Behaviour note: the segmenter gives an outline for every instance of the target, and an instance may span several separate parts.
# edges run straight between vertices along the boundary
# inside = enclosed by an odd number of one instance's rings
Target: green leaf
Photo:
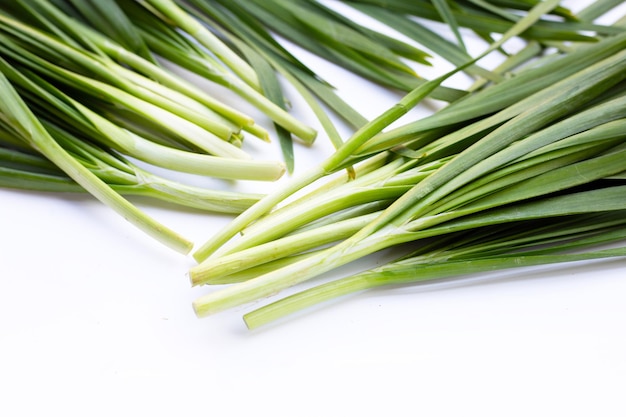
[[[457,23],[456,18],[453,13],[447,0],[432,0],[432,3],[441,17],[441,18],[449,27],[453,33],[456,39],[458,44],[463,51],[467,51]]]
[[[139,32],[133,23],[119,6],[116,0],[67,0],[91,26],[125,47],[151,62],[157,63]]]

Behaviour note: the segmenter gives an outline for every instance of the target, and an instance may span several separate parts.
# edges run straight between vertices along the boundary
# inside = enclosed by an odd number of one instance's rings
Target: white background
[[[405,416],[626,416],[626,338],[624,334],[626,311],[626,264],[624,259],[519,270],[471,277],[465,280],[412,288],[379,290],[349,297],[252,332],[246,329],[240,317],[252,307],[239,308],[204,319],[195,318],[190,302],[208,290],[191,288],[186,274],[193,261],[158,245],[102,205],[87,197],[0,190],[0,416],[50,415],[83,416],[139,415],[300,416],[374,415]],[[300,54],[340,88],[340,93],[368,117],[373,117],[400,98],[311,57]],[[143,209],[199,244],[233,218],[138,203]],[[312,150],[297,146],[298,172],[329,154],[330,147],[322,134]],[[263,157],[278,158],[277,147],[250,142],[245,147]],[[295,115],[316,124],[307,109],[294,97]],[[419,71],[427,75],[446,70],[444,66]],[[241,184],[239,189],[257,189],[260,184]],[[429,110],[423,106],[413,117]]]

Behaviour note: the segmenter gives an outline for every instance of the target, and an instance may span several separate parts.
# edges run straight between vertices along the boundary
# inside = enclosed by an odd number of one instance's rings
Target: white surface
[[[186,272],[194,262],[154,243],[108,209],[90,199],[0,190],[0,416],[50,415],[81,416],[143,415],[292,416],[386,415],[391,416],[626,416],[626,338],[624,334],[626,311],[626,262],[616,260],[498,273],[474,279],[426,287],[375,291],[355,296],[259,330],[247,331],[240,317],[250,306],[197,320],[189,304],[205,290],[190,288]],[[165,207],[145,207],[148,212],[200,244],[226,223],[231,217],[175,211]],[[323,66],[344,95],[371,117],[398,99],[365,83],[345,79],[342,71]],[[330,151],[322,135],[314,149],[298,149],[298,167],[312,164]],[[275,146],[262,151],[277,156]],[[312,119],[303,109],[302,117]]]

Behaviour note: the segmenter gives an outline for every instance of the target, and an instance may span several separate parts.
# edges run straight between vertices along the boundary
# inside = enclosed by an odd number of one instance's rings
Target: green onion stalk
[[[133,4],[123,5],[130,15],[138,17],[136,21],[145,37],[147,44],[159,55],[181,66],[230,89],[261,110],[276,123],[307,143],[312,143],[318,134],[314,129],[305,125],[263,94],[261,85],[255,70],[217,37],[201,22],[171,0],[146,0],[137,3],[143,3],[146,7],[138,8]],[[201,49],[180,34],[181,30],[205,49]],[[216,56],[220,61],[213,60],[212,55]],[[153,29],[159,27],[158,33]]]
[[[97,12],[91,9],[96,4],[81,2],[73,2],[62,10],[49,2],[39,0],[35,0],[18,14],[14,11],[18,16],[39,29],[56,35],[68,43],[95,53],[102,56],[106,56],[134,70],[139,74],[157,82],[157,85],[131,73],[125,73],[130,77],[134,77],[141,85],[159,88],[161,84],[171,89],[168,94],[181,93],[176,97],[177,101],[192,104],[186,97],[190,97],[205,106],[204,113],[205,122],[214,120],[228,126],[235,133],[241,130],[250,132],[267,141],[269,133],[254,122],[251,117],[213,97],[205,91],[196,87],[178,75],[160,66],[144,41],[140,33],[123,10],[119,8],[115,2],[108,2],[104,12],[98,8]],[[108,29],[120,27],[120,21],[128,22],[112,36]],[[72,9],[72,5],[80,8],[80,11]],[[203,108],[194,104],[192,108]],[[111,12],[115,16],[107,16]]]
[[[238,213],[260,199],[259,194],[209,190],[166,179],[151,172],[152,165],[183,173],[235,180],[275,181],[286,171],[282,162],[256,160],[234,144],[240,142],[242,126],[266,139],[267,133],[255,126],[250,118],[225,106],[214,105],[216,101],[154,63],[149,56],[132,52],[92,30],[70,20],[50,3],[35,0],[31,3],[20,2],[3,4],[0,8],[0,65],[6,97],[15,97],[16,107],[6,102],[0,117],[0,147],[3,153],[1,185],[5,187],[68,192],[89,192],[159,240],[183,253],[191,251],[192,243],[147,216],[120,195],[140,195],[164,200],[178,205],[216,212]],[[40,172],[44,159],[58,165],[57,169]],[[147,162],[146,168],[139,168],[131,159]],[[112,56],[123,57],[118,63]]]
[[[161,167],[176,171],[228,179],[277,180],[285,169],[281,163],[248,159],[243,160],[235,158],[221,157],[180,149],[154,142],[123,127],[102,116],[97,112],[75,100],[50,84],[32,74],[28,77],[9,64],[3,66],[6,74],[28,95],[38,116],[51,122],[64,125],[68,128],[80,133],[88,140],[95,141],[143,161]]]
[[[216,114],[207,114],[206,109],[194,121],[198,123],[214,120],[231,128],[232,134],[227,140],[235,144],[241,143],[244,131],[267,141],[271,138],[269,132],[249,117],[207,94],[208,89],[200,89],[160,66],[159,62],[167,61],[208,79],[231,90],[262,111],[276,123],[276,131],[281,143],[291,141],[291,133],[297,136],[310,145],[318,133],[290,115],[283,96],[273,97],[262,69],[266,61],[246,63],[198,20],[194,19],[171,1],[139,2],[118,2],[114,0],[107,0],[105,5],[68,0],[57,0],[54,5],[42,0],[35,1],[12,13],[43,30],[61,36],[64,40],[120,63],[145,77],[139,77],[129,72],[128,76],[141,80],[146,77],[157,82],[138,82],[156,90],[164,86],[183,96],[174,102],[182,103],[192,98],[205,106]],[[290,171],[294,169],[292,154],[286,154],[285,159]],[[193,103],[184,107],[188,117],[192,117]],[[166,94],[156,91],[160,96],[177,98],[172,94]],[[120,26],[116,31],[109,28]],[[277,78],[272,73],[270,78]]]
[[[377,251],[464,230],[537,219],[608,212],[624,209],[623,186],[606,180],[623,175],[626,152],[624,141],[626,54],[622,45],[626,38],[622,33],[584,47],[585,53],[595,57],[593,62],[574,69],[560,80],[546,84],[552,69],[539,67],[527,71],[535,78],[509,82],[520,96],[507,104],[494,92],[489,102],[475,108],[469,104],[472,98],[489,97],[499,84],[488,87],[452,104],[440,114],[379,135],[380,131],[403,114],[447,77],[434,80],[410,93],[396,106],[358,132],[323,164],[270,195],[245,212],[195,254],[200,264],[189,271],[193,284],[235,282],[199,298],[194,304],[197,314],[202,316],[271,295]],[[294,193],[357,161],[374,166],[372,173],[391,164],[403,175],[423,164],[434,164],[402,185],[382,186],[373,182],[369,189],[365,181],[337,180],[337,189],[355,184],[345,199],[325,184],[293,203],[286,201]],[[541,2],[485,53],[498,49],[509,37],[524,32],[537,19],[559,2]],[[338,231],[332,238],[323,235],[334,223]],[[238,231],[246,232],[238,240],[228,242]],[[569,56],[559,54],[551,63]],[[297,250],[286,249],[288,245],[299,245]],[[465,64],[472,66],[482,55]],[[316,217],[317,204],[323,207]],[[535,258],[530,263],[549,259]],[[372,162],[379,157],[379,166]]]
[[[4,98],[0,104],[0,119],[4,125],[9,126],[20,139],[31,147],[37,150],[95,197],[112,208],[129,221],[164,244],[182,253],[187,253],[194,247],[191,242],[148,216],[114,191],[109,186],[73,157],[59,145],[32,112],[2,72],[0,72],[0,89]]]
[[[415,253],[373,269],[347,277],[321,284],[271,303],[243,316],[247,326],[252,329],[307,308],[341,297],[375,288],[405,285],[422,285],[462,276],[516,268],[626,256],[626,247],[622,246],[626,237],[623,211],[618,210],[600,214],[581,214],[552,218],[547,226],[544,221],[520,221],[500,227],[487,227],[441,236]]]
[[[31,71],[66,91],[78,91],[86,99],[120,107],[140,116],[152,126],[157,126],[171,137],[209,153],[219,156],[243,159],[250,158],[247,154],[226,141],[233,132],[226,126],[216,129],[205,123],[211,123],[209,118],[204,119],[200,104],[185,106],[176,101],[181,95],[163,88],[157,93],[150,90],[157,86],[147,78],[140,82],[128,77],[133,72],[128,72],[121,66],[99,56],[74,47],[7,16],[0,14],[0,20],[3,24],[2,35],[2,56],[21,69]],[[190,98],[182,103],[193,102]]]
[[[230,191],[217,191],[188,185],[162,177],[142,168],[116,152],[90,144],[85,138],[79,138],[62,128],[52,123],[42,121],[42,124],[54,139],[74,158],[118,193],[125,196],[140,196],[160,200],[181,207],[186,207],[210,212],[239,213],[258,201],[263,195]],[[0,187],[46,192],[69,193],[86,193],[85,189],[54,164],[20,140],[12,129],[6,126],[0,126]]]
[[[492,39],[485,34],[506,33],[515,23],[521,19],[520,15],[538,5],[542,1],[504,2],[460,1],[455,2],[453,7],[449,7],[449,13],[442,13],[442,1],[433,1],[421,0],[410,2],[405,2],[401,0],[349,0],[345,2],[377,18],[379,11],[386,15],[403,16],[406,21],[412,18],[419,18],[444,23],[452,28],[456,28],[455,35],[460,28],[468,29],[487,39]],[[608,36],[620,33],[620,29],[613,26],[599,25],[592,22],[591,15],[582,17],[574,15],[568,8],[558,6],[546,13],[524,32],[520,35],[523,39],[536,41],[546,44],[558,41],[584,42],[593,40],[594,36]],[[455,36],[457,45],[462,48],[463,46],[459,36]],[[407,23],[408,27],[416,27]]]
[[[194,256],[198,261],[203,261],[242,229],[274,208],[281,201],[317,180],[353,164],[363,158],[361,148],[371,141],[377,139],[382,130],[406,114],[409,110],[426,97],[444,81],[455,74],[472,65],[481,58],[497,49],[509,39],[523,32],[547,11],[556,6],[557,1],[540,4],[537,10],[515,25],[513,29],[479,56],[450,72],[420,86],[407,95],[394,106],[361,128],[332,155],[312,170],[301,174],[263,200],[253,208],[234,220],[229,227],[219,233],[197,251]],[[489,95],[490,89],[483,90],[471,106],[463,104],[470,98],[464,100],[457,106],[451,105],[451,112],[444,113],[443,118],[438,117],[443,111],[418,122],[424,126],[423,131],[439,128],[457,128],[457,123],[496,111],[529,93],[524,87],[530,83],[525,79],[517,83],[518,78],[512,78],[508,86],[516,91],[518,95],[511,95],[511,100],[502,99],[502,94]],[[597,54],[601,57],[607,56],[624,46],[608,41],[608,45],[598,48],[606,54]],[[626,42],[626,37],[621,36],[618,41]],[[516,113],[502,113],[510,117]],[[542,77],[544,83],[552,82]],[[539,84],[539,88],[551,84]],[[535,72],[530,77],[540,76]],[[587,50],[586,54],[591,55]],[[493,88],[497,88],[497,83]]]

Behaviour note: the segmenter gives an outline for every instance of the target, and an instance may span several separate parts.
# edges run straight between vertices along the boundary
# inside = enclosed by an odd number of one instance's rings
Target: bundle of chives
[[[0,120],[4,126],[8,127],[13,135],[25,144],[38,151],[94,196],[115,210],[135,225],[166,245],[182,253],[188,253],[192,248],[193,244],[188,240],[154,220],[123,198],[108,185],[72,156],[55,140],[29,108],[4,74],[0,70],[0,90],[5,100],[0,101]]]
[[[384,286],[415,285],[456,277],[505,269],[626,256],[626,249],[623,245],[626,234],[623,209],[601,214],[581,214],[551,218],[549,225],[542,221],[520,221],[500,227],[489,227],[473,229],[466,235],[451,234],[442,237],[416,253],[370,270],[313,287],[271,303],[245,315],[244,319],[248,327],[252,329],[323,302],[357,292]],[[606,248],[610,243],[621,243],[620,247]],[[571,251],[584,246],[584,251]]]
[[[168,180],[130,162],[129,157],[170,170],[217,178],[273,181],[286,171],[282,162],[255,160],[238,147],[242,126],[266,139],[268,133],[254,126],[251,118],[217,101],[156,64],[148,57],[134,53],[75,21],[48,2],[34,0],[30,2],[10,2],[0,6],[0,65],[6,97],[15,97],[16,104],[6,103],[0,113],[0,147],[3,151],[2,184],[6,187],[58,191],[79,191],[78,185],[113,207],[129,220],[168,245],[186,253],[191,249],[191,243],[149,218],[119,195],[145,195],[204,210],[232,213],[240,212],[261,197],[257,194],[207,190]],[[39,172],[42,161],[38,154],[58,165],[58,169]],[[111,57],[122,58],[118,63]]]
[[[259,78],[264,91],[280,105],[285,106],[280,86],[272,76],[272,68],[289,81],[301,94],[318,117],[327,135],[335,147],[340,147],[342,140],[323,108],[316,102],[315,97],[355,128],[361,127],[368,121],[334,93],[334,89],[311,68],[306,66],[289,52],[283,45],[285,40],[298,45],[330,62],[384,86],[402,91],[408,91],[425,82],[406,61],[418,65],[430,65],[429,55],[424,49],[456,65],[461,65],[470,58],[459,35],[457,45],[406,14],[404,10],[391,4],[382,6],[355,2],[322,2],[315,0],[228,1],[178,0],[179,4],[204,22],[258,68]],[[544,46],[565,40],[592,42],[596,38],[580,35],[580,31],[598,29],[599,25],[572,24],[573,15],[567,9],[556,7],[553,16],[566,17],[566,21],[550,20],[537,23],[542,29],[545,25],[549,30],[530,31],[530,37],[536,41],[515,59],[520,63],[540,54]],[[483,3],[463,7],[462,13],[471,22],[488,17],[487,23],[492,22],[498,33],[506,30],[536,2],[487,6]],[[345,9],[337,6],[348,6],[348,11],[358,11],[408,37],[413,43],[409,44],[359,23],[348,17]],[[465,72],[482,80],[500,81],[507,77],[506,71],[518,64],[512,61],[493,71],[488,71],[475,64],[464,68]],[[454,33],[459,34],[459,26],[446,2],[436,1],[437,15],[427,14],[426,18],[432,20],[445,20]],[[429,95],[433,98],[452,102],[464,96],[467,92],[438,85]],[[289,170],[293,169],[293,147],[288,136],[279,129],[278,134]],[[617,33],[614,28],[602,27],[602,33]],[[483,36],[484,32],[479,25],[473,29]]]
[[[256,71],[234,51],[225,44],[198,20],[194,18],[171,0],[147,0],[143,2],[121,2],[120,6],[136,26],[148,46],[158,55],[230,89],[261,110],[275,122],[307,143],[312,143],[318,132],[301,122],[263,95]],[[189,37],[197,42],[192,42]]]
[[[411,92],[402,102],[360,131],[323,164],[252,206],[194,255],[202,262],[189,273],[194,283],[235,283],[199,298],[193,305],[200,316],[264,297],[382,249],[465,230],[474,231],[502,223],[512,241],[521,231],[514,225],[535,219],[558,218],[568,222],[576,214],[591,220],[594,213],[621,212],[626,208],[621,178],[626,170],[624,140],[626,56],[624,31],[578,50],[584,56],[593,58],[545,85],[555,67],[536,66],[528,77],[511,78],[506,86],[516,93],[503,101],[496,84],[450,105],[447,110],[406,127],[378,136],[380,130],[396,119],[447,77],[445,76]],[[358,284],[345,286],[347,292],[386,282],[395,283],[420,280],[421,261],[403,263],[395,269],[395,264],[354,279]],[[487,50],[491,52],[512,36],[524,32],[533,21],[559,2],[549,1],[538,4],[497,42]],[[497,260],[487,260],[489,241],[474,252],[477,270],[509,267],[518,262],[513,252]],[[345,180],[314,186],[327,175],[361,160],[366,174],[352,182]],[[305,295],[293,303],[248,316],[251,327],[309,303]],[[465,264],[449,264],[442,258],[439,272],[424,272],[427,279],[461,273]],[[546,263],[585,258],[541,255],[519,263]],[[313,184],[312,192],[292,202],[286,201],[294,192]],[[624,255],[622,250],[611,252],[589,252],[588,257]],[[227,245],[231,236],[249,226],[242,237]],[[312,299],[325,299],[326,289],[319,288]],[[570,55],[558,56],[551,62],[565,61]],[[329,295],[340,295],[345,290],[330,291]],[[480,56],[464,65],[471,66]]]
[[[45,129],[79,162],[121,195],[150,197],[184,207],[188,207],[212,212],[239,213],[260,199],[262,195],[230,191],[219,191],[188,185],[162,177],[143,168],[113,151],[90,144],[86,139],[80,139],[60,127],[44,122]],[[59,168],[28,146],[7,126],[0,126],[0,187],[38,191],[71,193],[83,193],[87,191]]]

